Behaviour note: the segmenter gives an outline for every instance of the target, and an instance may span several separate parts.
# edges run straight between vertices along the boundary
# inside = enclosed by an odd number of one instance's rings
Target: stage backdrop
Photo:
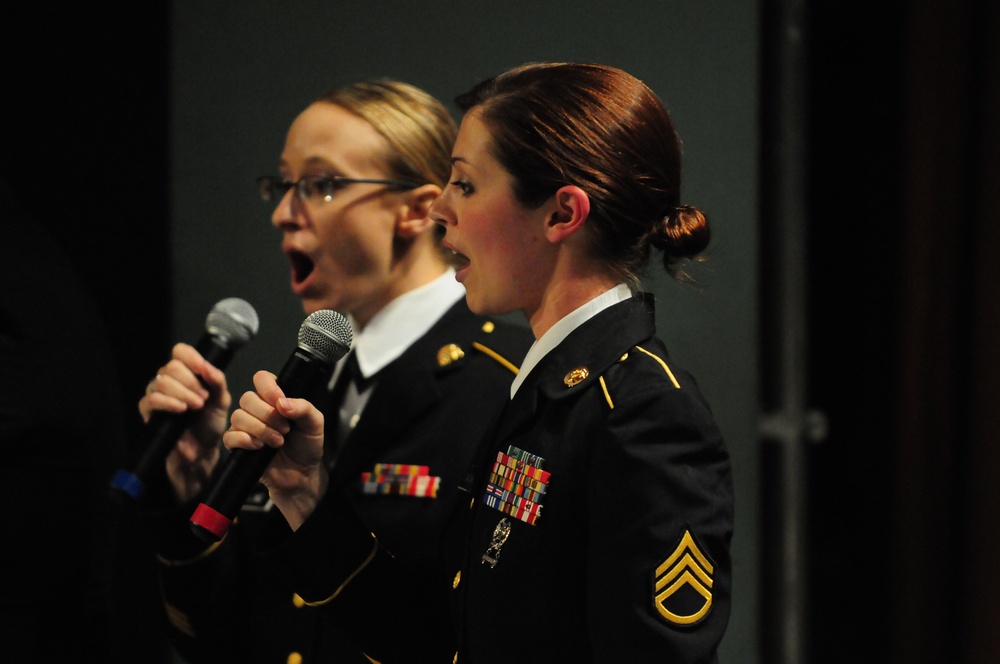
[[[230,384],[236,395],[251,387],[251,375],[260,368],[278,372],[295,346],[304,313],[289,287],[289,268],[280,250],[280,233],[269,224],[271,209],[257,198],[254,177],[274,173],[288,124],[310,101],[328,89],[363,78],[388,76],[414,83],[447,102],[479,80],[516,64],[546,60],[590,61],[618,66],[640,77],[660,95],[671,112],[685,147],[683,202],[700,207],[710,215],[714,236],[709,261],[696,271],[700,286],[679,286],[656,269],[646,285],[658,298],[658,327],[678,362],[693,370],[716,413],[733,456],[737,501],[736,535],[733,541],[735,593],[731,625],[722,647],[721,661],[753,664],[758,661],[758,456],[757,276],[758,86],[758,3],[742,0],[696,3],[675,0],[539,2],[524,0],[491,3],[453,2],[430,3],[310,0],[280,3],[256,1],[172,4],[170,203],[175,340],[197,340],[211,305],[225,297],[243,297],[257,309],[261,322],[259,337],[230,364]]]

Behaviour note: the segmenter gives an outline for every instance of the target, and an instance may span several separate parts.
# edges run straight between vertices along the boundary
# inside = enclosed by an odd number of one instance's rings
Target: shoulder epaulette
[[[516,341],[512,335],[506,335],[507,328],[503,326],[498,326],[492,320],[488,320],[483,323],[479,334],[473,342],[473,347],[493,359],[516,375],[519,371],[519,358],[514,362],[507,355],[508,349],[515,347]]]
[[[662,368],[675,388],[680,389],[679,383],[667,364],[665,360],[639,346],[635,346],[636,350],[654,359]]]
[[[665,360],[655,354],[648,351],[640,346],[635,346],[634,349],[644,356],[651,358],[660,366],[675,388],[680,389],[679,383],[667,364]],[[614,403],[603,375],[599,377],[599,381],[605,400],[610,408],[614,410]],[[625,362],[631,353],[626,352],[616,361],[619,363]]]

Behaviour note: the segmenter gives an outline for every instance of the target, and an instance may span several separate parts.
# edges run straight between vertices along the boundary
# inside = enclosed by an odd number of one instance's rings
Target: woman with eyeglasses
[[[361,528],[416,579],[437,579],[443,574],[437,545],[449,513],[467,498],[458,491],[479,438],[502,405],[531,337],[527,328],[471,313],[441,240],[441,228],[429,218],[430,207],[447,183],[456,124],[442,104],[420,89],[398,81],[372,80],[343,87],[323,96],[305,108],[289,127],[276,175],[258,178],[261,197],[273,205],[272,219],[291,269],[291,288],[307,314],[329,308],[346,314],[354,327],[353,349],[336,369],[329,393],[316,402],[327,434],[320,453],[325,492],[344,502]],[[258,554],[261,525],[273,507],[263,486],[251,498],[220,543],[209,545],[192,535],[188,520],[219,464],[221,443],[232,401],[223,372],[212,366],[190,345],[178,344],[138,404],[146,421],[154,411],[201,412],[166,460],[171,495],[161,495],[156,527],[161,583],[172,638],[180,654],[189,662],[365,662],[370,627],[360,608],[398,601],[434,618],[418,630],[391,627],[391,638],[407,643],[405,662],[451,661],[457,648],[447,613],[447,594],[437,583],[421,596],[396,597],[392,592],[360,597],[350,592],[304,601],[281,572]],[[270,478],[269,489],[282,490],[280,481]],[[331,576],[344,571],[331,560]],[[314,537],[325,537],[319,519]]]
[[[709,406],[691,374],[679,366],[655,332],[653,295],[642,290],[639,280],[655,248],[667,273],[676,276],[709,245],[708,219],[695,207],[680,204],[681,146],[666,108],[646,85],[622,70],[594,64],[540,63],[516,68],[479,84],[456,100],[465,113],[452,155],[451,183],[432,205],[431,217],[446,229],[445,245],[461,256],[456,278],[465,286],[470,309],[484,315],[521,311],[537,339],[523,360],[497,423],[490,428],[460,488],[468,503],[457,508],[441,544],[448,571],[438,581],[448,587],[460,649],[454,661],[466,663],[547,662],[714,663],[730,615],[733,490],[729,454]],[[272,496],[288,526],[272,530],[271,556],[297,577],[301,596],[315,600],[338,592],[373,593],[390,588],[409,598],[415,578],[350,518],[342,504],[323,499],[324,471],[319,463],[301,467],[295,477],[268,475]],[[272,375],[256,374],[255,391],[245,394],[223,441],[229,449],[277,446],[279,456],[317,457],[322,432],[316,409],[305,399],[284,399]],[[428,616],[388,601],[372,621],[375,625],[412,623]]]

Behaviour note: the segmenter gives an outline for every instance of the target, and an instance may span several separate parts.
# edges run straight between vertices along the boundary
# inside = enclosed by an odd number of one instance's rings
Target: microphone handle
[[[223,463],[222,468],[206,499],[200,503],[190,518],[191,530],[205,541],[217,542],[223,538],[245,502],[277,452],[277,448],[266,446],[258,450],[234,449]],[[313,355],[299,347],[287,361],[277,379],[278,384],[289,398],[308,398],[316,389],[329,381],[332,371],[332,365],[322,358]]]
[[[150,481],[163,469],[166,458],[184,431],[200,411],[189,409],[182,413],[171,413],[163,411],[154,411],[144,429],[149,437],[142,454],[131,472],[121,469],[114,474],[111,480],[111,488],[135,500],[139,500],[145,493]],[[221,369],[225,369],[235,352],[235,347],[222,337],[205,332],[195,346],[201,355],[211,364]],[[198,380],[205,386],[204,382],[199,375]]]

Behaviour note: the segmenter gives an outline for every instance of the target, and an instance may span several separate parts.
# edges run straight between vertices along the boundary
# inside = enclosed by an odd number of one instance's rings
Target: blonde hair
[[[374,79],[348,85],[322,95],[315,101],[335,104],[357,115],[377,130],[389,143],[392,152],[386,156],[394,177],[435,184],[444,188],[451,173],[451,153],[458,131],[457,123],[443,104],[431,95],[421,89],[409,84],[389,79]]]

